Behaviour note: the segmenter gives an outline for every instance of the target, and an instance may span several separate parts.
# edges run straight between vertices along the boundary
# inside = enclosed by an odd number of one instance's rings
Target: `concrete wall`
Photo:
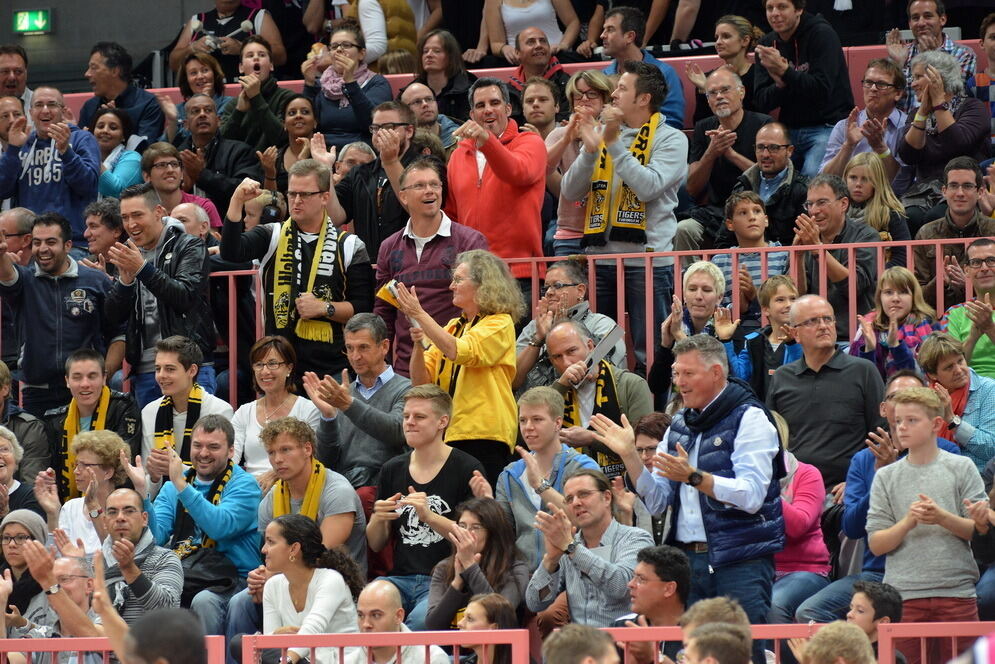
[[[127,48],[137,65],[149,52],[166,46],[175,38],[185,20],[193,13],[213,8],[213,0],[6,0],[0,3],[0,43],[20,43],[29,53],[29,87],[44,83],[58,85],[64,92],[89,91],[89,87],[83,75],[92,45],[101,40],[117,41]],[[54,28],[52,34],[36,36],[15,36],[12,31],[14,10],[51,8]]]

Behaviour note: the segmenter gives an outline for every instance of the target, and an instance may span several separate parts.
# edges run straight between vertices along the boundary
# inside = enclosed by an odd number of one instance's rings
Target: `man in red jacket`
[[[487,239],[491,251],[504,259],[542,256],[540,212],[544,196],[546,152],[543,140],[532,132],[520,132],[515,121],[510,119],[511,108],[508,88],[504,82],[494,78],[485,77],[477,80],[470,89],[471,104],[470,119],[453,133],[460,141],[448,164],[449,193],[446,212],[451,218],[480,231]],[[530,268],[526,262],[511,265],[511,271],[528,295],[531,289]]]

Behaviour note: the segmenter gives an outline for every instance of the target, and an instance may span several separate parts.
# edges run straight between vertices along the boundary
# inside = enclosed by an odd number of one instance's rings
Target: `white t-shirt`
[[[265,583],[263,595],[263,634],[273,634],[276,629],[285,626],[298,626],[298,635],[348,633],[357,633],[358,629],[356,608],[349,590],[341,574],[333,569],[316,568],[308,587],[304,609],[298,613],[290,596],[289,582],[283,574],[274,575]],[[331,664],[338,661],[338,648],[319,648],[316,653],[317,661],[323,664]],[[292,649],[302,657],[309,656],[309,648]],[[348,648],[344,650],[347,655],[354,649]]]
[[[77,539],[82,539],[86,553],[91,554],[101,549],[101,542],[94,526],[87,513],[83,496],[68,500],[62,507],[59,517],[59,528],[66,532],[71,542],[75,543]]]
[[[271,469],[266,451],[259,438],[262,428],[257,419],[257,400],[242,405],[235,413],[232,422],[235,432],[234,463],[239,464],[244,456],[244,469],[256,477]],[[288,416],[304,421],[316,431],[320,423],[320,412],[309,399],[297,396]]]
[[[142,410],[143,439],[142,444],[142,459],[147,459],[154,446],[154,438],[156,414],[164,397],[160,397],[145,406]],[[219,398],[204,392],[200,410],[201,417],[211,414],[219,414],[230,420],[233,418],[234,412],[231,405]],[[182,433],[186,426],[187,412],[179,413],[173,409],[173,428],[175,444],[178,452],[182,441]]]

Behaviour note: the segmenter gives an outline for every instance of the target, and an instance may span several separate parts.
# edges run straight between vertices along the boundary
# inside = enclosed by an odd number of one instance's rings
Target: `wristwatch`
[[[693,487],[699,486],[702,482],[704,478],[702,473],[696,470],[692,471],[687,480],[686,483]]]
[[[333,303],[328,303],[326,306],[326,317],[330,319],[334,317],[336,309]]]
[[[102,508],[98,508],[94,510],[89,510],[88,513],[91,519],[100,517],[103,513],[103,509]]]
[[[959,415],[954,415],[952,419],[946,424],[949,429],[955,429],[962,423],[962,419]]]
[[[576,550],[579,544],[575,541],[571,541],[564,550],[564,553],[569,556],[573,554]]]
[[[528,340],[528,345],[533,347],[540,348],[544,345],[544,340],[538,338],[538,335],[534,335]]]
[[[43,592],[47,595],[53,595],[59,593],[61,589],[61,585],[57,583],[47,589]]]
[[[544,491],[549,490],[552,486],[548,479],[544,478],[535,490],[537,495],[541,495]]]

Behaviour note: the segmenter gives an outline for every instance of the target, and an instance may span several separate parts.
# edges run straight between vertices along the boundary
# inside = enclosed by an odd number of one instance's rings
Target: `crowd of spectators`
[[[29,51],[0,44],[0,565],[0,598],[15,609],[0,616],[6,637],[111,636],[155,609],[186,607],[240,659],[243,635],[531,627],[548,638],[542,655],[552,664],[617,664],[611,642],[585,628],[680,625],[685,641],[632,644],[633,661],[763,662],[772,644],[750,638],[749,624],[843,621],[782,649],[782,661],[868,663],[882,623],[995,619],[995,513],[989,505],[995,459],[995,13],[952,42],[943,0],[908,0],[908,26],[880,25],[883,47],[852,90],[837,9],[815,14],[803,0],[762,0],[768,32],[730,11],[713,24],[719,68],[674,70],[654,47],[689,42],[700,3],[680,0],[668,40],[665,2],[523,0],[329,3],[265,9],[219,0],[186,22],[169,57],[181,95],[153,94],[133,83],[131,55],[115,41],[94,44],[85,71],[94,94],[74,113],[57,87],[29,82]],[[442,664],[444,650],[346,649],[346,660]],[[400,87],[388,80],[401,50],[409,53],[414,80]],[[508,664],[506,646],[475,645],[474,658]],[[954,655],[946,641],[928,645],[927,662]],[[922,661],[917,641],[898,642],[908,662]],[[513,66],[502,79],[469,68]],[[242,271],[231,287],[212,273]],[[280,83],[303,78],[303,95]]]

